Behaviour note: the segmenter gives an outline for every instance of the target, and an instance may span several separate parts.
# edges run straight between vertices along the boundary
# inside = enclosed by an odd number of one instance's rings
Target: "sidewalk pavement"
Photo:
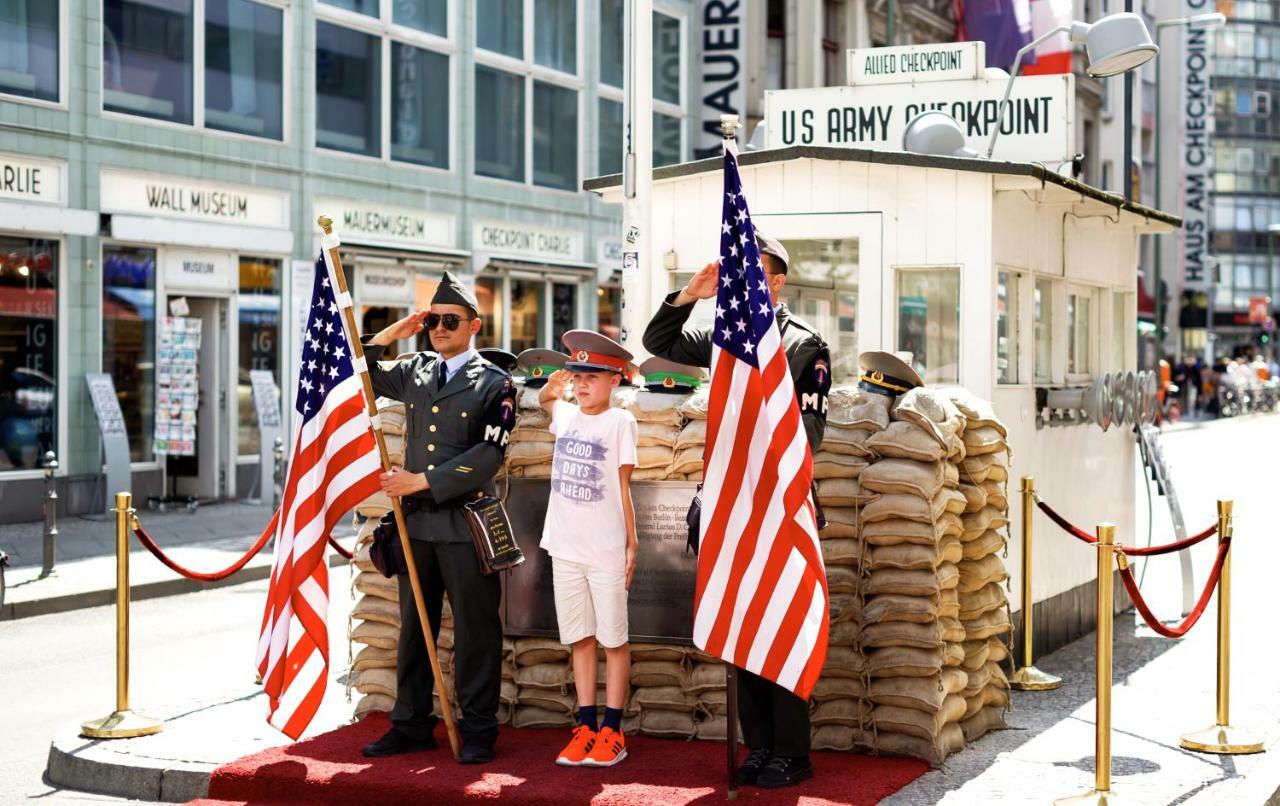
[[[40,579],[42,552],[42,522],[0,526],[0,548],[10,554],[10,564],[5,573],[5,589],[0,612],[0,621],[23,618],[113,603],[115,599],[116,556],[114,519],[99,521],[73,517],[60,520],[56,562],[52,575]],[[176,562],[199,572],[222,570],[240,557],[258,538],[272,515],[270,507],[236,502],[202,505],[195,513],[138,511],[139,520],[153,538]],[[199,582],[183,578],[157,561],[131,536],[130,568],[131,598],[138,600],[240,583],[269,577],[272,557],[269,545],[239,572],[220,582]],[[334,553],[330,559],[335,563],[343,561]]]

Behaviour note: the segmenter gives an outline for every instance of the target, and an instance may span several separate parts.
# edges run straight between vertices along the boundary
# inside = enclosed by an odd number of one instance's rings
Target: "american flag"
[[[824,664],[828,639],[828,606],[825,571],[820,554],[815,514],[810,497],[812,460],[751,220],[741,184],[733,142],[725,142],[724,189],[718,294],[715,314],[701,528],[693,633],[695,644],[708,653],[775,682],[807,700]]]
[[[359,503],[379,491],[380,457],[366,407],[361,377],[354,372],[350,341],[345,333],[333,281],[323,256],[317,261],[310,314],[303,341],[296,409],[299,415],[288,476],[280,508],[273,518],[276,530],[276,553],[258,646],[258,669],[271,704],[268,722],[295,740],[301,735],[320,706],[327,682],[329,650],[327,626],[328,568],[325,560],[326,542],[337,521]]]

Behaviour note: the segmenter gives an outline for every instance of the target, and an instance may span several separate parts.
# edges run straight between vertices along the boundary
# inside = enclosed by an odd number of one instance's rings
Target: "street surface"
[[[109,606],[0,623],[2,719],[0,733],[0,806],[19,803],[78,803],[119,799],[54,789],[41,782],[51,739],[57,731],[112,712],[115,694],[115,609]],[[142,714],[168,712],[173,704],[220,701],[261,690],[255,686],[254,654],[268,583],[264,580],[242,585],[132,603],[131,706]],[[348,566],[330,570],[330,636],[332,671],[341,672],[347,667],[346,623],[351,603]],[[342,686],[334,684],[332,675],[325,707],[316,721],[337,726],[328,710],[350,714]],[[257,732],[266,716],[266,699],[259,697],[262,708],[257,723],[245,727]]]

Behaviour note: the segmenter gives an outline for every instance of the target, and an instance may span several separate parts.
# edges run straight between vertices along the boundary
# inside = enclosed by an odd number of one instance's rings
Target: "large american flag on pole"
[[[807,699],[825,662],[828,638],[828,597],[811,494],[812,460],[740,177],[733,141],[725,141],[724,188],[719,276],[711,359],[711,377],[693,636],[695,644],[706,652],[773,681]]]
[[[327,682],[329,651],[327,624],[328,568],[325,557],[327,539],[340,517],[380,489],[381,461],[364,398],[361,376],[356,373],[332,278],[323,255],[317,260],[311,307],[303,342],[296,407],[299,416],[282,504],[273,518],[276,530],[276,553],[258,646],[258,669],[270,701],[268,722],[295,740],[301,735],[319,708]]]

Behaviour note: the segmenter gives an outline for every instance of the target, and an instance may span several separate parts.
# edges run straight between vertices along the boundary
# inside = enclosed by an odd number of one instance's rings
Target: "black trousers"
[[[497,736],[497,714],[501,682],[502,628],[500,616],[501,584],[498,574],[486,576],[480,572],[473,544],[414,541],[412,548],[429,620],[433,627],[433,638],[438,638],[444,593],[448,594],[452,612],[454,635],[454,681],[462,714],[460,729],[464,741],[492,746]],[[398,576],[401,623],[397,661],[397,698],[390,717],[392,724],[418,740],[430,735],[437,720],[432,715],[434,681],[408,574]]]
[[[738,715],[745,745],[751,749],[768,748],[774,755],[797,758],[808,756],[810,748],[810,731],[809,704],[785,688],[741,668],[736,668]]]

